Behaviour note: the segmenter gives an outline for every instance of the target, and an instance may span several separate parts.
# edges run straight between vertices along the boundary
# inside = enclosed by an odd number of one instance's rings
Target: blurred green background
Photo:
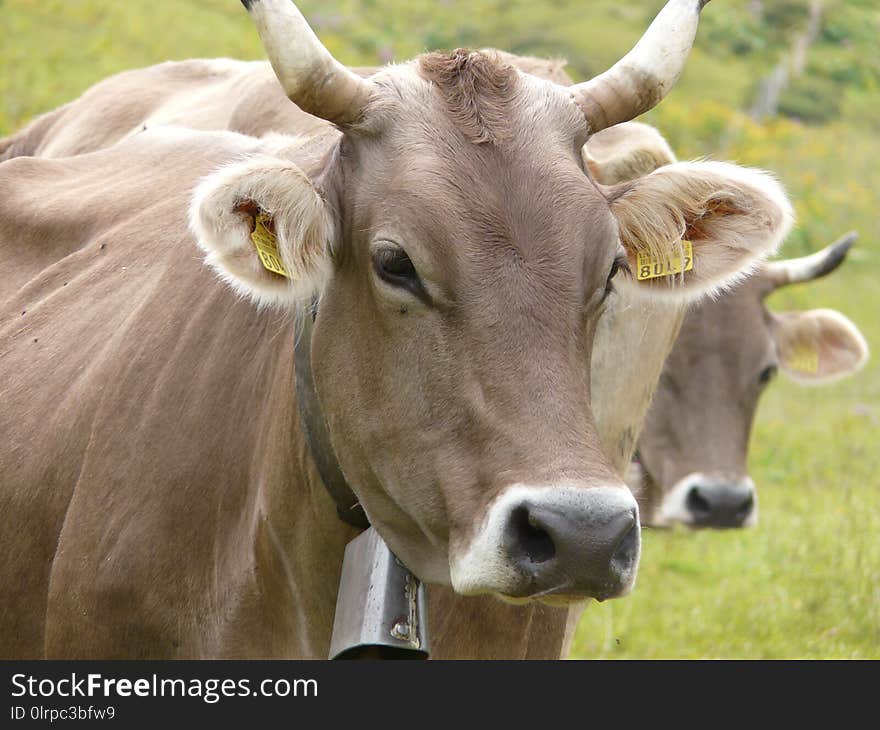
[[[589,606],[578,629],[571,656],[590,658],[880,658],[880,362],[875,356],[860,375],[832,386],[805,389],[778,378],[761,401],[750,454],[750,469],[759,491],[760,525],[745,532],[646,531],[638,585],[628,598]],[[774,170],[795,202],[799,223],[782,250],[788,257],[812,252],[850,228],[862,235],[844,268],[826,280],[780,291],[769,302],[774,309],[837,308],[858,323],[875,352],[880,345],[880,258],[877,191],[880,187],[880,0],[714,0],[704,11],[696,46],[679,86],[645,120],[657,125],[682,159],[705,156]],[[109,73],[172,59],[220,56],[248,59],[264,57],[256,34],[239,0],[0,0],[0,136],[13,132],[34,115],[66,102]],[[426,49],[493,46],[520,53],[566,58],[577,81],[602,71],[630,48],[662,5],[662,0],[545,0],[338,0],[305,0],[299,5],[325,44],[343,62],[355,65],[407,59]]]

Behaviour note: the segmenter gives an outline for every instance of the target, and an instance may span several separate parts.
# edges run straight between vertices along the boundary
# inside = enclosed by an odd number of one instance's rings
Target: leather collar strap
[[[335,503],[339,518],[350,525],[364,529],[370,527],[370,523],[354,492],[348,484],[333,451],[326,422],[315,391],[310,356],[313,325],[317,310],[317,302],[313,302],[310,315],[305,313],[301,316],[295,343],[294,357],[295,363],[296,397],[300,420],[309,450],[315,463],[322,482]]]

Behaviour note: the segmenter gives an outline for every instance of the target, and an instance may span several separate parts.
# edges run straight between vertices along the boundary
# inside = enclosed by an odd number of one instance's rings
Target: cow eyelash
[[[619,254],[613,261],[606,281],[605,292],[606,297],[613,289],[613,279],[620,270],[629,271],[629,266],[628,261],[625,255]]]
[[[407,290],[420,298],[424,298],[426,294],[424,287],[412,261],[403,249],[397,246],[383,246],[375,249],[372,254],[372,258],[374,269],[379,277],[390,285]]]

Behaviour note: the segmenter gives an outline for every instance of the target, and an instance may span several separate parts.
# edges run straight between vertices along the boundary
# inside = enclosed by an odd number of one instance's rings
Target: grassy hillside
[[[630,598],[589,607],[578,630],[573,657],[880,657],[880,361],[874,357],[860,376],[829,387],[806,389],[781,380],[770,387],[760,406],[749,464],[759,489],[761,523],[756,530],[725,533],[647,532],[638,584]],[[808,24],[810,0],[715,0],[704,10],[698,42],[678,88],[646,119],[660,126],[682,158],[706,155],[775,170],[794,199],[800,223],[784,248],[785,255],[804,255],[851,228],[863,235],[847,266],[826,281],[780,291],[770,301],[774,309],[833,307],[859,323],[874,351],[880,352],[880,255],[877,192],[880,188],[880,57],[880,0],[825,0],[819,32],[807,53],[804,68],[780,97],[779,114],[757,124],[748,114],[763,78],[787,55]],[[12,132],[34,115],[71,99],[97,80],[116,71],[167,60],[201,56],[263,57],[257,37],[238,0],[0,0],[0,136]],[[567,57],[578,80],[604,69],[632,45],[663,1],[487,0],[306,0],[300,5],[328,47],[343,61],[354,65],[406,59],[423,50],[459,46],[495,46],[518,52]]]

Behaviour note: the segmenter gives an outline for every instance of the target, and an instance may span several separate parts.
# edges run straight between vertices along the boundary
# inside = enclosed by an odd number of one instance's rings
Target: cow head
[[[491,593],[513,600],[563,601],[620,596],[633,585],[640,549],[637,504],[599,445],[590,405],[590,361],[596,325],[613,286],[627,287],[647,297],[683,298],[716,288],[774,248],[789,227],[790,207],[780,187],[764,173],[716,163],[679,164],[622,186],[601,187],[587,172],[579,150],[591,133],[640,113],[659,101],[679,74],[696,29],[701,0],[671,1],[634,50],[606,74],[569,88],[520,72],[491,52],[433,53],[362,79],[331,58],[293,4],[280,0],[246,1],[283,88],[301,108],[336,125],[321,156],[299,139],[291,161],[270,158],[242,161],[204,181],[196,194],[192,218],[199,241],[220,274],[259,303],[290,307],[320,296],[311,350],[315,386],[339,463],[373,524],[398,556],[422,579],[449,584],[464,594]],[[631,273],[641,252],[664,262],[679,254],[684,236],[693,243],[693,267],[680,275],[640,281]],[[256,223],[274,231],[286,277],[264,268],[250,238]]]
[[[753,418],[760,395],[779,369],[800,384],[822,384],[853,374],[865,364],[869,350],[857,327],[840,313],[829,309],[776,313],[765,307],[764,298],[780,286],[813,280],[838,268],[855,240],[855,234],[849,234],[819,252],[803,258],[764,264],[757,274],[718,301],[704,300],[689,308],[674,348],[667,360],[639,442],[639,462],[635,468],[644,485],[644,495],[640,497],[643,524],[669,525],[681,523],[695,527],[738,527],[754,525],[758,519],[755,486],[746,469],[747,451]]]

